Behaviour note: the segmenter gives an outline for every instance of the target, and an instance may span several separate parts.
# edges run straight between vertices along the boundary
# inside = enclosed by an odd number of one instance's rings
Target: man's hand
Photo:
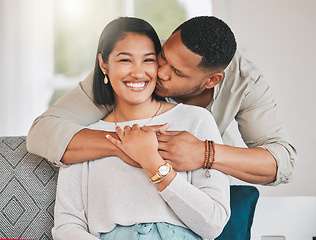
[[[172,165],[175,170],[180,171],[191,171],[202,168],[204,163],[205,157],[205,143],[194,136],[188,132],[184,131],[160,131],[160,135],[158,135],[158,145],[159,153],[161,157]]]

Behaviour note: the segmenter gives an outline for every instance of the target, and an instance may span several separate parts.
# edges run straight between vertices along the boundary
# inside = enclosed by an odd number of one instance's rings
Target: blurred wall
[[[49,83],[53,76],[54,57],[53,54],[53,0],[0,0],[0,136],[27,134],[32,122],[39,114],[45,110],[52,92]]]
[[[315,150],[316,142],[316,96],[315,92],[316,86],[316,72],[314,68],[316,53],[316,29],[315,25],[316,19],[315,11],[316,7],[316,0],[262,0],[258,1],[248,0],[213,0],[213,15],[221,18],[229,24],[236,36],[239,50],[260,68],[273,91],[276,101],[285,120],[291,137],[298,151],[299,158],[294,178],[290,183],[276,187],[260,187],[261,196],[316,196],[316,176],[315,172],[316,168]]]

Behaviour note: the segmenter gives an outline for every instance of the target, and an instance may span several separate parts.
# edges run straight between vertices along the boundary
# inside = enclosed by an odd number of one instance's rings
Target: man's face
[[[198,95],[205,90],[205,85],[209,78],[210,73],[198,67],[199,64],[202,58],[200,55],[194,53],[185,47],[181,40],[180,31],[178,31],[169,37],[164,45],[162,50],[158,57],[158,64],[159,64],[157,85],[155,91],[156,94],[163,97],[169,97],[189,99]]]

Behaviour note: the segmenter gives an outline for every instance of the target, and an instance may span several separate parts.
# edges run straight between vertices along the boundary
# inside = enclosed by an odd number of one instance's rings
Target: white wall
[[[252,240],[261,240],[261,236],[285,236],[286,240],[313,240],[312,236],[316,236],[316,197],[305,197],[300,196],[296,197],[260,197],[258,201],[255,213],[255,216],[252,228]]]
[[[0,0],[0,136],[13,135],[26,135],[30,127],[33,120],[42,112],[46,109],[52,92],[49,88],[48,82],[52,79],[54,67],[53,46],[53,0]]]
[[[213,14],[225,20],[233,30],[236,36],[239,50],[258,66],[263,72],[273,91],[281,113],[286,121],[287,127],[297,149],[299,158],[297,164],[294,179],[288,184],[271,187],[259,187],[260,195],[255,215],[252,231],[252,240],[260,240],[263,235],[280,235],[285,236],[287,240],[311,240],[312,236],[316,236],[316,186],[316,163],[315,159],[316,139],[316,96],[315,92],[316,86],[316,72],[314,68],[316,55],[316,16],[315,12],[316,6],[316,1],[312,0],[213,0]]]
[[[316,176],[315,172],[316,168],[315,154],[316,138],[316,99],[314,92],[316,88],[316,72],[314,68],[316,55],[316,16],[315,12],[316,6],[316,1],[312,0],[240,0],[236,1],[228,0],[213,0],[213,11],[214,15],[224,19],[230,25],[236,36],[239,50],[260,68],[271,87],[282,114],[286,122],[291,137],[298,151],[299,159],[297,163],[294,179],[288,184],[279,186],[275,188],[267,187],[260,188],[261,194],[265,196],[316,196]]]

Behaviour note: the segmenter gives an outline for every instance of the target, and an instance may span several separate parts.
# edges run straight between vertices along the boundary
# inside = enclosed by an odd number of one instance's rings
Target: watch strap
[[[168,163],[166,163],[164,164],[160,166],[159,165],[158,171],[155,175],[150,178],[150,181],[154,183],[156,183],[161,182],[172,170],[172,166]],[[164,166],[168,167],[168,172],[165,174],[163,174],[159,171],[161,167],[162,167]]]

